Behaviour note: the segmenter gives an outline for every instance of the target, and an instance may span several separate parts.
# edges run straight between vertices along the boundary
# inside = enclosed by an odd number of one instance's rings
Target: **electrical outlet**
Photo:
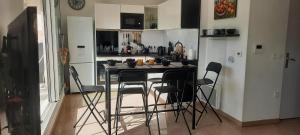
[[[279,98],[280,96],[280,92],[276,90],[275,90],[273,94],[273,95],[275,98]]]

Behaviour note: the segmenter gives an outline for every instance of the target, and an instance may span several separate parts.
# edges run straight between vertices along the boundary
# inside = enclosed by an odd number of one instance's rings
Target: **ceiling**
[[[164,2],[168,0],[95,0],[96,2],[105,3],[121,4],[125,4],[136,5],[159,5],[159,4]]]

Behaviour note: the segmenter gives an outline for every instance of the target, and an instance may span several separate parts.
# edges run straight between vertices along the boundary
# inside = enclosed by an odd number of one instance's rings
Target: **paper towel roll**
[[[194,52],[194,50],[193,49],[189,49],[188,51],[187,58],[189,60],[194,60],[195,59],[194,55],[195,57]]]

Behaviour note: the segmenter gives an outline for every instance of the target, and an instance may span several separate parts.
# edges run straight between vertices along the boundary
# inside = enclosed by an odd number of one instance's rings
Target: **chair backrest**
[[[210,62],[207,67],[206,70],[207,71],[211,71],[216,73],[219,74],[222,68],[222,65],[219,63],[214,62]]]
[[[130,82],[145,81],[146,83],[147,79],[147,73],[145,71],[139,70],[123,70],[125,71],[121,71],[119,74],[118,81],[121,82]]]
[[[187,80],[188,76],[190,72],[189,70],[185,69],[176,69],[174,70],[168,70],[163,73],[162,81],[165,83],[165,82],[174,81],[183,81]]]
[[[69,69],[70,72],[74,80],[79,88],[79,90],[82,84],[79,78],[78,72],[76,70],[74,66],[70,66]]]

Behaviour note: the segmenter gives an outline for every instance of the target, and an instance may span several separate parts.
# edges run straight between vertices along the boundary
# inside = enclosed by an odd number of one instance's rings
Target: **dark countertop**
[[[156,53],[151,53],[149,54],[134,54],[130,55],[126,54],[117,54],[113,55],[109,54],[98,55],[97,57],[137,57],[141,56],[150,57],[171,57],[171,55],[168,55],[160,56]]]
[[[174,61],[172,60],[172,56],[170,55],[166,55],[160,56],[156,53],[151,53],[149,54],[138,54],[130,55],[124,54],[108,55],[104,55],[106,54],[98,56],[97,55],[96,61],[107,61],[105,60],[110,59],[114,57],[124,58],[129,57],[150,57],[154,58],[158,57],[162,58],[163,57],[167,59],[172,61],[173,62],[180,62],[178,61]],[[198,64],[198,61],[196,60],[188,60],[189,64],[196,65]]]

